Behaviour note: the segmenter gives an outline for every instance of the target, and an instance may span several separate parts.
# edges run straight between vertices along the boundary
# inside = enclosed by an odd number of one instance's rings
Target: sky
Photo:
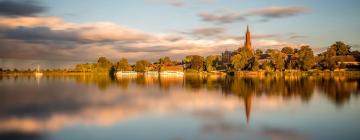
[[[360,15],[360,1],[356,0],[239,0],[105,0],[13,0],[0,0],[0,68],[35,68],[38,64],[43,68],[71,68],[78,63],[95,62],[99,57],[104,56],[114,62],[123,57],[128,58],[131,64],[141,59],[146,59],[153,62],[164,56],[168,56],[175,60],[180,60],[186,56],[195,54],[203,56],[214,55],[219,55],[226,50],[235,50],[243,45],[246,25],[249,25],[253,40],[252,44],[255,49],[280,49],[286,46],[297,48],[303,45],[310,45],[316,54],[321,52],[336,41],[342,41],[352,46],[352,50],[360,50]]]

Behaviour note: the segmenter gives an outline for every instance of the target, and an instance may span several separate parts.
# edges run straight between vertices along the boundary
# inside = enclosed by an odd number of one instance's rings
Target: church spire
[[[251,34],[249,29],[249,25],[247,25],[247,28],[245,36],[245,40],[244,47],[248,49],[252,50],[251,41]]]

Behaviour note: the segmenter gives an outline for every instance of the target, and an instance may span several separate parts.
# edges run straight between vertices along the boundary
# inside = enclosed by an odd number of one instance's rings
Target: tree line
[[[197,55],[188,55],[180,61],[175,61],[168,57],[164,57],[157,60],[156,62],[152,63],[145,59],[139,60],[134,64],[130,64],[126,58],[120,58],[117,62],[113,63],[105,57],[101,57],[94,63],[77,64],[74,69],[66,70],[68,72],[86,72],[99,73],[121,71],[135,71],[139,72],[152,71],[162,71],[166,70],[170,67],[177,69],[181,68],[189,72],[201,72],[205,71],[209,72],[218,71],[230,72],[239,71],[257,71],[261,70],[266,71],[273,71],[296,70],[306,71],[314,69],[319,70],[330,70],[332,71],[338,69],[359,69],[357,63],[360,59],[360,52],[356,50],[352,51],[350,46],[340,41],[338,41],[330,46],[323,52],[315,55],[311,47],[306,45],[299,48],[285,47],[280,50],[276,49],[267,49],[264,53],[261,49],[252,50],[242,47],[235,51],[231,52],[231,56],[230,61],[226,61],[219,55],[212,55],[205,57]],[[0,69],[0,72],[11,72],[11,70]],[[46,70],[49,71],[53,71],[57,72],[62,70]],[[20,70],[14,69],[17,73]]]
[[[351,69],[358,69],[357,63],[360,59],[360,52],[356,50],[351,52],[351,46],[339,41],[330,46],[323,52],[317,55],[315,55],[311,47],[307,45],[302,46],[299,48],[285,47],[280,50],[274,49],[269,49],[264,52],[260,49],[252,50],[242,47],[232,53],[230,61],[228,62],[223,61],[222,56],[218,55],[212,55],[205,57],[197,55],[191,55],[187,56],[179,62],[178,61],[174,61],[169,57],[160,58],[159,60],[153,63],[146,60],[140,60],[131,66],[126,58],[122,58],[114,64],[104,57],[100,57],[96,64],[78,64],[75,69],[76,71],[95,72],[107,71],[112,69],[115,71],[131,71],[131,70],[139,72],[152,71],[159,71],[163,70],[168,66],[177,66],[182,67],[187,71],[200,72],[205,71],[209,72],[216,71],[256,71],[260,70],[271,71],[297,70],[306,71],[313,69],[322,70]]]

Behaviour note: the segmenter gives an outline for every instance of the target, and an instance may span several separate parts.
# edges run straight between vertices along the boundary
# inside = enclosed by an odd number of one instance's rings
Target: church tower
[[[251,41],[251,34],[249,30],[249,25],[247,25],[246,35],[245,36],[245,40],[244,47],[248,49],[252,50]]]

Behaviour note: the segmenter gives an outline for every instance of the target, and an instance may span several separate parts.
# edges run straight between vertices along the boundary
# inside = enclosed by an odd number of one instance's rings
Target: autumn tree
[[[319,65],[321,68],[322,69],[326,69],[333,70],[337,68],[336,52],[335,49],[333,49],[329,47],[326,52],[324,52],[320,54],[319,55],[320,59],[321,59],[319,63]]]
[[[276,71],[277,70],[283,70],[285,66],[285,64],[286,54],[279,51],[272,51],[270,55],[272,59],[271,62],[273,65]]]
[[[252,68],[252,63],[250,62],[254,62],[256,61],[251,61],[254,57],[254,56],[251,50],[244,48],[241,49],[240,48],[238,53],[239,54],[237,54],[231,58],[231,63],[235,71],[236,69],[236,71],[243,70],[251,70]]]
[[[216,63],[218,59],[218,57],[217,56],[209,55],[211,56],[207,56],[205,61],[205,65],[206,69],[208,72],[212,71],[216,69]]]
[[[147,68],[150,63],[146,60],[140,60],[136,62],[135,67],[134,66],[135,71],[140,72],[145,72],[146,70],[146,66]]]
[[[194,70],[201,71],[203,70],[204,61],[203,57],[202,57],[198,55],[194,55],[192,58],[191,62],[190,63],[190,68]]]
[[[290,55],[294,53],[294,49],[290,47],[286,47],[282,48],[281,52],[285,54]]]
[[[121,58],[116,64],[116,69],[119,71],[130,71],[132,69],[130,65],[128,64],[128,60],[124,58]]]
[[[101,68],[109,68],[113,65],[112,64],[108,59],[104,57],[100,57],[97,62],[97,66]]]
[[[160,60],[160,64],[162,64],[166,66],[172,66],[173,64],[173,63],[170,58],[170,57],[167,56],[161,59]]]
[[[308,70],[312,68],[315,64],[315,58],[313,52],[313,50],[309,47],[311,46],[302,46],[298,52],[298,63],[299,65],[302,70]]]
[[[259,56],[263,54],[263,51],[259,49],[256,49],[255,54]]]
[[[346,55],[350,54],[350,52],[351,46],[348,45],[340,41],[335,42],[332,46],[331,44],[330,49],[333,49],[336,53],[337,56]]]

